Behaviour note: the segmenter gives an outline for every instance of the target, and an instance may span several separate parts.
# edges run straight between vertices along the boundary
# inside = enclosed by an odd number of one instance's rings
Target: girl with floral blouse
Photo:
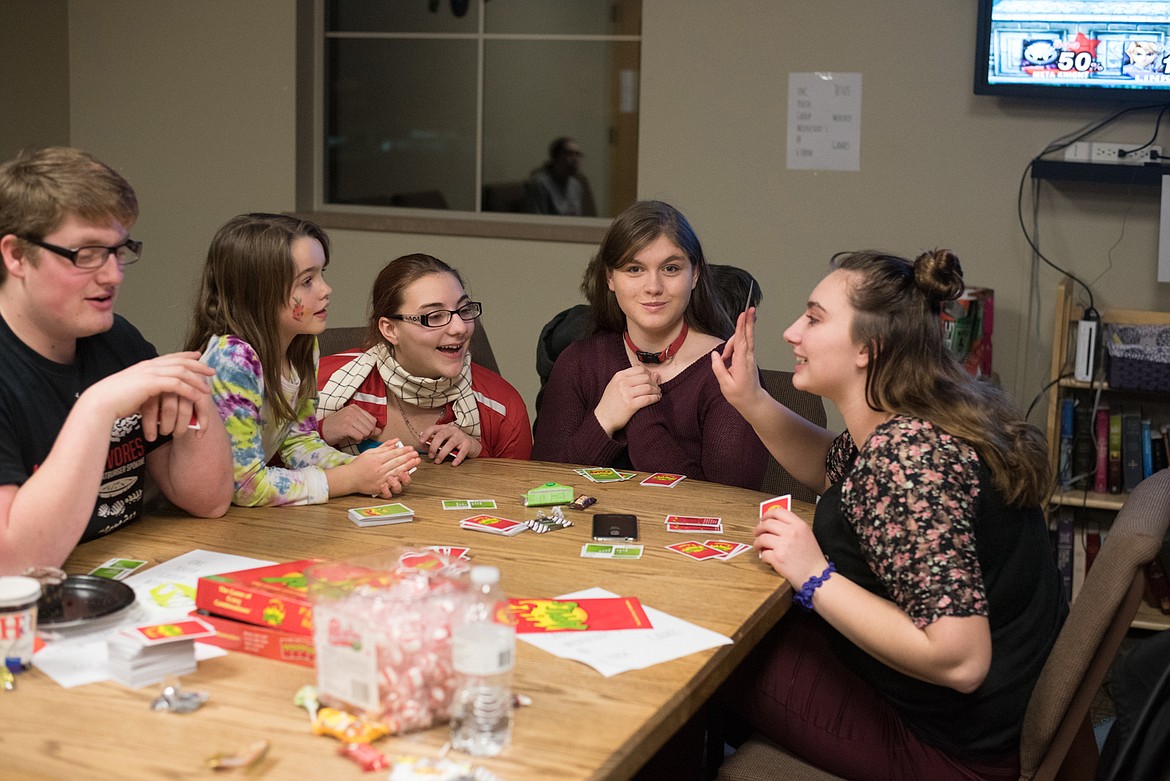
[[[1017,779],[1020,728],[1028,698],[1067,612],[1040,505],[1050,483],[1044,436],[1021,417],[1001,389],[967,375],[944,342],[939,314],[943,303],[957,298],[964,289],[959,259],[946,249],[910,260],[870,251],[840,255],[810,297],[803,315],[783,333],[797,357],[793,386],[829,398],[840,410],[847,429],[839,435],[817,427],[774,401],[759,385],[754,358],[754,317],[740,316],[735,335],[711,364],[727,399],[749,422],[782,466],[821,496],[812,527],[788,510],[771,509],[757,527],[755,543],[763,561],[792,584],[795,600],[810,610],[792,611],[727,686],[728,699],[752,725],[793,754],[846,779]]]

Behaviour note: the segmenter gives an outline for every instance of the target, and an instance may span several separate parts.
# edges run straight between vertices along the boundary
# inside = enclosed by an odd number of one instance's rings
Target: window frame
[[[323,74],[326,37],[357,37],[351,33],[326,34],[324,0],[298,0],[297,33],[296,210],[299,215],[311,219],[325,228],[403,233],[429,234],[596,244],[600,242],[613,218],[607,217],[575,217],[478,211],[474,212],[326,203],[324,199],[325,79]],[[482,207],[483,49],[485,40],[563,39],[569,36],[486,33],[481,12],[478,34],[404,34],[396,37],[431,38],[474,38],[478,40],[478,83],[476,131],[476,207]],[[573,40],[604,40],[641,42],[642,35],[571,36]]]

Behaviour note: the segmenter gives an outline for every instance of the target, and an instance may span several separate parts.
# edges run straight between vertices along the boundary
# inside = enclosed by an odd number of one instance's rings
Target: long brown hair
[[[633,204],[616,217],[607,231],[597,252],[586,269],[581,289],[592,306],[596,330],[622,333],[626,327],[626,319],[607,283],[607,271],[612,271],[632,260],[637,253],[663,235],[681,249],[697,272],[698,277],[684,315],[689,328],[723,339],[728,339],[734,330],[734,325],[711,286],[707,263],[698,237],[682,213],[668,204],[658,201],[642,201]]]
[[[847,290],[854,312],[852,334],[858,344],[866,345],[869,357],[866,380],[866,399],[871,409],[927,419],[945,431],[970,443],[989,467],[996,485],[1009,504],[1020,506],[1040,503],[1049,489],[1050,467],[1044,435],[1020,415],[1013,401],[1000,387],[968,375],[944,341],[940,316],[943,303],[958,299],[965,289],[959,259],[951,250],[940,249],[924,253],[913,261],[871,250],[834,255],[832,267],[852,272]]]
[[[296,419],[295,410],[281,391],[281,371],[285,359],[300,379],[296,405],[316,393],[315,335],[299,334],[294,337],[285,355],[280,354],[280,315],[288,304],[296,274],[291,245],[297,238],[313,238],[321,244],[328,265],[330,247],[328,237],[320,227],[309,221],[287,215],[252,213],[235,217],[217,231],[209,247],[184,350],[204,351],[210,337],[234,334],[253,347],[262,365],[267,401],[278,420],[290,422]]]

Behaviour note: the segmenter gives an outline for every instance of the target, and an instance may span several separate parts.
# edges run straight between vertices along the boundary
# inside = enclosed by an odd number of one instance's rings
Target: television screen
[[[1146,102],[1170,102],[1170,0],[979,0],[979,12],[974,91],[979,94],[1037,97],[1058,97]]]

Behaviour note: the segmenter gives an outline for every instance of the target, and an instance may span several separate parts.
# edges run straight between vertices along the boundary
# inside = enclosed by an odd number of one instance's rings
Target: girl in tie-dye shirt
[[[419,459],[414,450],[392,441],[354,457],[326,444],[315,430],[317,335],[324,330],[331,289],[322,276],[328,261],[329,244],[326,234],[313,223],[284,215],[250,214],[234,218],[216,233],[208,253],[187,345],[204,352],[203,360],[217,372],[212,384],[213,397],[233,445],[234,503],[247,506],[324,503],[331,496],[360,493],[387,498],[404,490]]]

